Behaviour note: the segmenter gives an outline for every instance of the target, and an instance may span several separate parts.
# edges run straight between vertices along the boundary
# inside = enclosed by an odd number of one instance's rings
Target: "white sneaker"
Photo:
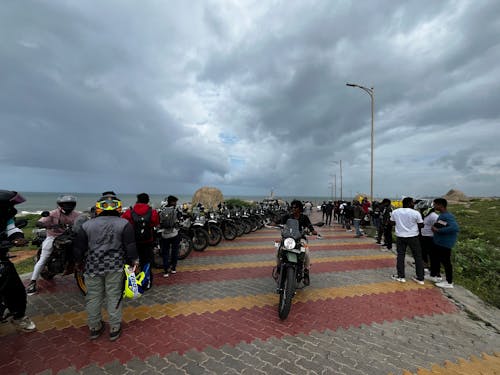
[[[14,326],[18,329],[28,332],[33,331],[36,329],[36,325],[34,323],[28,316],[25,316],[19,319],[12,319],[11,321]]]
[[[443,280],[442,277],[433,276],[427,275],[426,276],[425,274],[424,279],[431,281],[435,283],[440,282]]]
[[[426,275],[430,275],[430,270],[428,268],[424,268],[424,274]]]
[[[454,288],[454,287],[453,283],[449,283],[446,281],[442,281],[444,282],[438,282],[435,284],[437,287],[444,288]]]
[[[392,275],[391,278],[391,279],[399,282],[404,283],[406,282],[406,279],[404,278],[400,278],[396,275]]]
[[[425,285],[424,280],[419,280],[415,277],[413,277],[412,280],[418,284],[420,285],[424,285],[424,283]]]
[[[169,273],[164,273],[163,276],[164,278],[168,278],[169,277]]]

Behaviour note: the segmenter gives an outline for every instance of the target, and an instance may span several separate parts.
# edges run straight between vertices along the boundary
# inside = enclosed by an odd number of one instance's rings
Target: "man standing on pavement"
[[[391,215],[391,220],[395,225],[397,252],[397,275],[393,275],[392,279],[401,282],[406,282],[405,275],[405,264],[406,246],[410,247],[415,261],[416,277],[412,278],[417,284],[424,285],[424,271],[419,236],[419,228],[423,227],[423,220],[421,215],[418,211],[413,209],[414,202],[412,197],[407,197],[402,200],[403,207],[393,211]]]
[[[359,202],[356,199],[353,203],[353,223],[355,228],[356,234],[354,236],[358,238],[362,236],[361,230],[360,229],[361,221],[364,216],[364,212],[362,207]]]
[[[325,211],[324,211],[326,215],[326,225],[331,226],[332,216],[334,206],[333,205],[332,201],[329,201],[325,206]]]
[[[159,226],[160,222],[158,212],[149,205],[150,199],[148,193],[138,193],[136,203],[133,207],[122,214],[122,218],[127,219],[132,225],[134,227],[137,250],[139,257],[140,267],[143,271],[148,263],[151,267],[153,263],[154,231],[154,228]],[[151,287],[153,279],[153,273],[149,272],[149,285],[145,285],[145,289],[149,289]]]
[[[124,264],[139,265],[135,241],[135,234],[132,225],[126,220],[120,217],[122,203],[113,192],[108,192],[96,202],[96,217],[85,222],[78,233],[74,245],[75,260],[79,268],[84,268],[85,282],[87,287],[86,308],[91,340],[97,339],[105,329],[101,311],[106,298],[109,317],[110,333],[108,338],[112,341],[118,339],[121,333],[122,309],[121,298],[123,293],[124,277]]]
[[[447,211],[447,201],[443,198],[438,198],[433,201],[435,210],[439,212],[439,216],[431,229],[434,234],[433,238],[434,244],[433,251],[437,252],[439,257],[439,262],[434,270],[431,269],[431,275],[439,271],[440,264],[443,264],[445,271],[446,281],[436,283],[435,285],[441,288],[453,288],[453,271],[451,261],[451,249],[456,243],[459,227],[454,216]]]
[[[384,198],[381,204],[381,217],[378,230],[376,243],[387,248],[388,250],[392,250],[392,229],[393,225],[390,218],[391,218],[392,210],[391,202],[388,198]],[[381,244],[382,235],[385,243]]]

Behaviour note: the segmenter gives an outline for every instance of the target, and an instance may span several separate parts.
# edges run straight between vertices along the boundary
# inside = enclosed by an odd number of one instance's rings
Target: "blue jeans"
[[[360,225],[361,219],[355,219],[357,218],[353,219],[353,223],[356,231],[356,236],[361,236],[362,234],[360,230]]]
[[[180,236],[176,235],[175,237],[169,238],[161,238],[160,244],[163,260],[164,273],[169,273],[169,268],[172,270],[176,270],[177,263],[178,259],[180,242]]]

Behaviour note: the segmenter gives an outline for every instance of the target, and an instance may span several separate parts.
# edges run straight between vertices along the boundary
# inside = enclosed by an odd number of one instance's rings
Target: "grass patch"
[[[15,263],[15,267],[19,275],[32,272],[34,267],[34,263],[33,258],[29,258],[17,263]]]
[[[486,302],[500,309],[500,229],[497,225],[500,221],[500,199],[475,199],[465,204],[455,204],[448,207],[449,211],[454,214],[460,227],[458,241],[452,252],[452,262],[454,269],[454,281],[470,290]]]

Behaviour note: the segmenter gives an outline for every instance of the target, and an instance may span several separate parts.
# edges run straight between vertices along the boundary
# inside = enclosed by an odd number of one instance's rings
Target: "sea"
[[[45,210],[51,210],[57,208],[56,201],[61,194],[69,194],[77,197],[77,205],[76,209],[80,211],[88,211],[94,205],[96,201],[101,195],[98,193],[42,192],[20,192],[27,200],[16,207],[20,214],[39,214]],[[296,199],[304,201],[310,200],[314,205],[319,205],[324,201],[332,199],[328,197],[301,197],[303,196],[291,197],[287,196],[281,197],[277,195],[273,198],[289,201]],[[124,207],[134,206],[136,199],[136,194],[117,194],[122,201]],[[224,199],[239,199],[249,201],[259,202],[269,197],[261,196],[224,196]],[[167,196],[158,194],[150,194],[150,203],[154,208],[158,208],[161,202]],[[192,201],[192,194],[172,194],[179,198],[178,204]]]

